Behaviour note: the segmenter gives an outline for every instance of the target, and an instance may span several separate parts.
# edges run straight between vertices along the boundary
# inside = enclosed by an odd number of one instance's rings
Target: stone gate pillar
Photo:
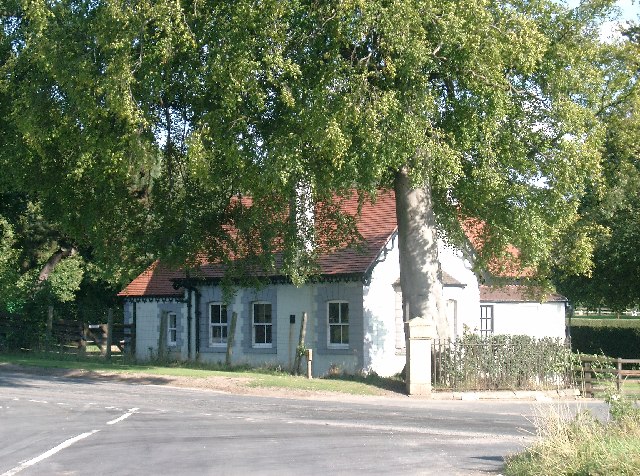
[[[431,351],[434,327],[427,319],[420,317],[416,317],[405,323],[406,349],[406,387],[408,395],[430,395],[432,390],[431,373]]]

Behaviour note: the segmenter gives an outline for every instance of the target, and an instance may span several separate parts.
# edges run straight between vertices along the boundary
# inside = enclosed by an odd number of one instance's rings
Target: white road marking
[[[47,401],[39,400],[30,399],[29,402],[38,403],[42,403],[46,404],[48,403]]]
[[[112,425],[117,423],[127,418],[136,412],[140,408],[133,408],[128,411],[128,412],[117,418],[108,422],[107,421],[107,425]]]
[[[92,431],[81,434],[67,440],[55,447],[42,454],[15,467],[4,473],[0,476],[12,476],[25,469],[49,457],[79,441],[90,436],[99,431],[100,430],[92,430]]]

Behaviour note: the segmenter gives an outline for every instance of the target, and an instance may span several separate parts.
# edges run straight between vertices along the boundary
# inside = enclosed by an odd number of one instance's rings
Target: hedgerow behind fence
[[[465,334],[462,338],[452,341],[434,341],[432,360],[433,384],[437,387],[458,390],[494,390],[503,389],[536,390],[568,387],[572,382],[572,359],[570,347],[566,345],[563,339],[546,338],[538,339],[523,335],[496,335],[484,337],[473,334]]]

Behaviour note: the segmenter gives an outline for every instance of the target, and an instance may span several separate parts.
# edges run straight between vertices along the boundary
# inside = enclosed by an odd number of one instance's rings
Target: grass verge
[[[620,400],[618,395],[615,399],[609,399],[612,419],[608,422],[602,422],[586,411],[570,418],[557,409],[551,409],[537,420],[538,440],[524,452],[506,458],[505,474],[511,476],[546,475],[613,475],[628,476],[640,474],[640,409],[628,400]]]
[[[226,367],[222,365],[185,362],[151,363],[142,363],[128,362],[120,356],[114,356],[110,362],[98,356],[51,353],[36,353],[30,352],[20,354],[0,353],[0,362],[44,369],[63,369],[115,373],[124,375],[145,374],[160,377],[182,377],[196,379],[203,379],[219,377],[228,379],[235,378],[243,380],[238,385],[253,388],[274,388],[305,391],[344,393],[354,395],[381,395],[386,390],[402,392],[403,384],[397,379],[374,376],[363,376],[343,375],[309,380],[301,376],[293,376],[278,369],[266,368],[251,369],[247,366]]]

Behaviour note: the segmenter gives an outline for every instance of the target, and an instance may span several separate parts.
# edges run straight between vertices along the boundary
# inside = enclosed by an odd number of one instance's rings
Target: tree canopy
[[[587,0],[573,10],[550,0],[464,0],[448,2],[420,0],[353,0],[317,1],[239,0],[230,1],[4,0],[0,36],[0,161],[2,190],[25,190],[37,197],[44,213],[79,243],[91,245],[96,256],[113,265],[142,249],[175,262],[194,262],[200,253],[219,260],[248,249],[228,227],[232,224],[253,239],[259,251],[270,251],[276,243],[288,250],[300,249],[300,235],[283,216],[302,182],[310,184],[314,200],[325,201],[355,189],[364,195],[392,186],[400,171],[414,188],[428,186],[440,235],[461,247],[466,241],[459,223],[470,217],[484,221],[483,247],[473,256],[480,267],[512,244],[520,250],[520,263],[546,277],[552,268],[574,272],[587,270],[594,241],[588,226],[580,226],[578,205],[589,184],[600,175],[602,87],[608,76],[597,28],[611,13],[611,0]],[[284,273],[303,278],[297,253],[286,254]],[[238,195],[252,195],[252,210],[229,206]]]
[[[637,251],[640,238],[640,89],[638,81],[640,77],[640,27],[631,25],[624,33],[625,41],[608,56],[612,66],[607,87],[603,90],[609,98],[609,107],[602,113],[606,126],[603,167],[603,187],[590,189],[583,200],[580,210],[582,216],[601,230],[597,237],[593,260],[593,267],[589,275],[567,276],[558,280],[558,287],[577,305],[592,308],[610,308],[618,312],[640,306],[640,256]]]

